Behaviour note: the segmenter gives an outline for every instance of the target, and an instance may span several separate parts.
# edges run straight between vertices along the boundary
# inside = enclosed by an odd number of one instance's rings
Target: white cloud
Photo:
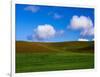
[[[63,16],[61,14],[52,12],[50,12],[47,14],[55,19],[61,19]]]
[[[94,35],[94,29],[92,20],[88,17],[84,16],[80,16],[80,17],[76,15],[74,15],[71,20],[70,23],[70,28],[76,30],[81,30],[81,35],[85,36],[86,35],[91,35],[89,36]]]
[[[37,13],[35,12],[39,11],[40,8],[36,6],[26,6],[28,7],[24,8],[24,10],[34,12],[32,13]]]
[[[38,26],[35,30],[36,34],[36,38],[41,40],[42,39],[47,39],[55,36],[56,32],[56,31],[53,26],[48,24],[43,24],[45,25],[38,25]]]
[[[34,29],[32,34],[27,36],[27,39],[33,41],[46,41],[44,42],[49,41],[49,39],[60,36],[64,34],[64,30],[59,30],[57,31],[52,25],[48,24],[43,24],[45,25],[39,25]]]
[[[54,13],[54,19],[59,19],[63,17],[59,14],[57,13],[56,13]]]
[[[78,41],[90,41],[88,39],[80,38],[79,37]]]
[[[80,17],[75,15],[75,16],[72,17],[71,22],[71,28],[76,29],[82,29],[80,28],[84,29],[89,28],[93,26],[92,20],[88,17],[84,16],[80,16]]]
[[[94,28],[92,27],[88,29],[84,29],[81,33],[82,37],[83,36],[90,35],[88,36],[94,35]]]

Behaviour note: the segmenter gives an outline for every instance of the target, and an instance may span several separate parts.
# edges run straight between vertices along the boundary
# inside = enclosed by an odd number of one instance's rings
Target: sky
[[[15,13],[16,17],[15,16],[16,32],[16,40],[19,41],[25,41],[42,42],[55,42],[72,41],[93,41],[94,39],[94,9],[92,8],[85,8],[71,7],[53,6],[35,5],[17,4],[16,5],[16,9]]]

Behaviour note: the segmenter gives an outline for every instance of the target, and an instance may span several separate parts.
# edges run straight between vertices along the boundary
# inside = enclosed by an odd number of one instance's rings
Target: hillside
[[[47,42],[49,43],[43,42],[30,42],[20,41],[16,41],[16,71],[17,73],[28,72],[33,72],[46,71],[63,70],[81,69],[87,69],[94,68],[94,42],[54,42],[56,43],[52,42]]]
[[[17,53],[21,52],[19,53],[24,52],[25,54],[25,52],[29,53],[27,52],[70,52],[68,51],[77,52],[93,52],[94,48],[94,42],[93,41],[91,42],[77,42],[79,41],[75,42],[77,41],[71,42],[30,42],[20,41],[16,41],[16,51]]]

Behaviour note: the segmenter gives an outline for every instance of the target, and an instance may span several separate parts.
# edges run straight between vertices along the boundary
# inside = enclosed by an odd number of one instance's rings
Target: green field
[[[28,42],[20,41],[16,41],[16,73],[31,72],[47,71],[64,70],[81,69],[89,69],[94,68],[94,44],[93,40],[92,42],[60,42],[52,43],[54,42],[49,43],[37,42]]]

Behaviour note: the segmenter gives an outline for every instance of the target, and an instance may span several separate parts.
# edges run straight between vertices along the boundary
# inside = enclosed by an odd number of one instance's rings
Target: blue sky
[[[32,5],[20,4],[16,4],[16,20],[15,18],[16,24],[16,40],[27,41],[33,41],[38,42],[36,41],[48,42],[52,42],[69,41],[90,41],[94,39],[94,9],[92,8],[84,8],[66,7],[50,6],[36,5]]]

